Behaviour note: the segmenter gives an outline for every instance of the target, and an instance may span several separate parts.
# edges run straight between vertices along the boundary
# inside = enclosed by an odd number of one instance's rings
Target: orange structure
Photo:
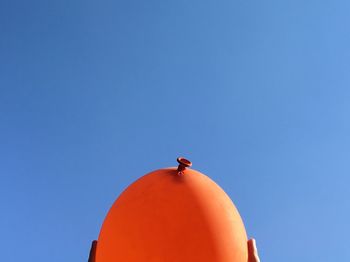
[[[208,177],[197,171],[190,169],[191,162],[183,158],[178,158],[179,167],[167,168],[154,171],[142,177],[132,184],[120,195],[111,208],[103,224],[97,244],[96,257],[96,262],[243,262],[248,262],[247,239],[246,232],[239,213],[230,199],[222,189]]]

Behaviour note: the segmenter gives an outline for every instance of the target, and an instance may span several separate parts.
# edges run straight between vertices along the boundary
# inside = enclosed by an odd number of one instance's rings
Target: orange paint
[[[98,240],[96,258],[96,262],[247,262],[248,258],[247,251],[247,236],[239,213],[230,199],[222,189],[208,177],[192,169],[184,169],[179,176],[177,168],[167,168],[152,172],[140,178],[126,189],[115,202],[109,212],[103,224]]]

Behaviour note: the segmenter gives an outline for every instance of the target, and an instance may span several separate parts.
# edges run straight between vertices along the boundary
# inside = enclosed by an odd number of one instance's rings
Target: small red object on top
[[[192,162],[182,157],[178,157],[177,160],[178,164],[179,162],[178,168],[177,170],[179,175],[182,175],[184,170],[188,167],[191,167],[192,166]]]

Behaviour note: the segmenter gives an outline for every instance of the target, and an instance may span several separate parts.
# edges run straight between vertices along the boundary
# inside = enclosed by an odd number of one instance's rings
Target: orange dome
[[[207,262],[247,262],[247,236],[239,213],[230,199],[222,189],[208,177],[195,170],[182,168],[180,175],[178,168],[167,168],[154,171],[140,178],[126,189],[115,202],[111,208],[103,224],[98,241],[96,257],[96,262]]]

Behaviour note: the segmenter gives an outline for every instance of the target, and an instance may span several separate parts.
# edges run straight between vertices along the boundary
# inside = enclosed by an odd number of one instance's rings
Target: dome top
[[[120,195],[111,208],[102,226],[98,242],[96,258],[96,262],[113,262],[117,261],[138,262],[192,262],[196,261],[207,262],[247,262],[247,238],[244,226],[239,213],[230,199],[222,189],[208,177],[197,171],[188,168],[192,163],[184,158],[178,158],[179,167],[166,168],[154,171],[142,177],[132,184]]]

